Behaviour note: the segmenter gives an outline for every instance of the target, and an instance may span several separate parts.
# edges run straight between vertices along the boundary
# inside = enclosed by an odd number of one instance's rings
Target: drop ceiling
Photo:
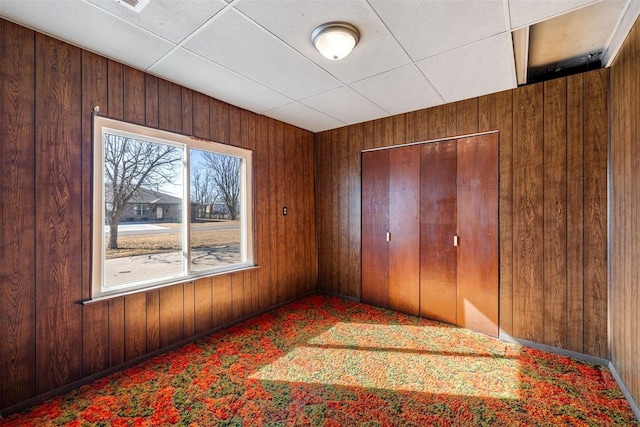
[[[114,0],[1,0],[0,16],[12,21],[237,106],[316,132],[513,88],[528,81],[527,71],[536,70],[536,81],[572,72],[589,62],[591,67],[608,66],[639,13],[640,0],[234,0],[152,0],[138,13]],[[329,21],[347,21],[358,27],[362,37],[351,55],[340,61],[331,61],[321,56],[310,43],[310,35],[315,27]]]

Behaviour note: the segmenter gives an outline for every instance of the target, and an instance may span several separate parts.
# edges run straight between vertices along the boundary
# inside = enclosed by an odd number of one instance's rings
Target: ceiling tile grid
[[[451,102],[492,93],[516,87],[515,67],[510,33],[504,33],[421,61],[416,64],[447,102]]]
[[[231,8],[184,44],[185,48],[238,73],[295,100],[304,98],[341,86],[339,81],[263,29]]]
[[[464,99],[516,87],[512,31],[536,24],[540,31],[531,31],[537,42],[545,24],[555,19],[554,35],[568,26],[567,32],[573,31],[571,45],[561,33],[550,41],[553,45],[528,49],[529,55],[540,50],[547,52],[559,43],[566,43],[562,56],[581,50],[574,44],[581,31],[593,31],[594,21],[599,25],[598,39],[606,42],[590,41],[582,50],[600,49],[607,53],[607,64],[615,55],[615,50],[640,12],[633,4],[640,0],[183,0],[151,0],[139,14],[113,0],[0,0],[1,17],[232,104],[315,132]],[[321,56],[312,45],[309,34],[319,25],[331,21],[348,21],[359,29],[361,38],[351,55],[340,61],[331,61]],[[560,21],[555,18],[568,13],[575,14]]]
[[[350,87],[365,97],[386,110],[393,115],[441,104],[445,102],[425,77],[414,64],[378,75],[352,84]]]

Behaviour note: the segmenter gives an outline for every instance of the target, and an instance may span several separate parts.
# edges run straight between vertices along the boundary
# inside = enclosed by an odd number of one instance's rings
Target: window
[[[250,267],[253,263],[253,248],[251,210],[251,151],[96,116],[94,120],[94,159],[92,299],[117,295],[179,282],[207,275]]]
[[[136,216],[143,216],[148,215],[149,211],[149,206],[144,204],[139,203],[134,205],[134,212]]]

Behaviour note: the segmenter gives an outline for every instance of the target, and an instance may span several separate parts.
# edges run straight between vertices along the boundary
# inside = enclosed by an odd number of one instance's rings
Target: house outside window
[[[253,267],[253,243],[251,211],[252,154],[249,150],[198,139],[96,116],[94,120],[94,176],[92,282],[91,299],[99,299],[182,282],[200,277]]]

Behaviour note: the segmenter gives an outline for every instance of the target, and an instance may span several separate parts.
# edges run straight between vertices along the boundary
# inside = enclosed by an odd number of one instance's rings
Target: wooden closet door
[[[362,288],[361,292],[362,302],[385,308],[389,307],[389,245],[386,239],[386,234],[389,228],[389,150],[382,150],[362,153],[362,206],[361,252],[362,272]]]
[[[390,233],[389,252],[389,308],[412,315],[419,315],[420,299],[420,181],[420,145],[389,149],[389,229]]]
[[[424,144],[421,148],[421,194],[420,249],[420,315],[453,324],[457,323],[457,255],[453,238],[456,233],[457,217],[457,146],[455,140]]]
[[[457,139],[457,189],[458,239],[457,258],[458,300],[457,319],[460,326],[494,336],[499,335],[498,310],[498,172],[498,134],[489,134],[480,136]]]

